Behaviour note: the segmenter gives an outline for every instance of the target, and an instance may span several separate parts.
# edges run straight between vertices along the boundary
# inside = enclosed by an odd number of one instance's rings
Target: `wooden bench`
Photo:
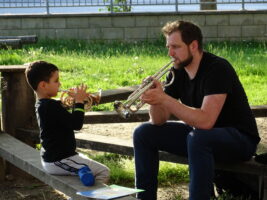
[[[10,48],[14,49],[23,48],[21,47],[25,44],[30,44],[37,43],[38,39],[39,38],[35,35],[26,35],[22,36],[0,36],[0,48],[6,49]]]
[[[90,187],[83,186],[78,177],[79,176],[59,176],[51,175],[45,172],[41,166],[40,155],[39,151],[16,139],[8,134],[2,132],[0,135],[0,156],[17,167],[18,167],[36,178],[58,190],[70,197],[74,200],[84,200],[89,198],[82,197],[76,194],[77,191],[84,191],[91,190],[104,187],[108,187],[106,185],[101,183],[97,182],[94,186]],[[121,200],[134,200],[135,198],[131,196],[119,198],[117,199]]]

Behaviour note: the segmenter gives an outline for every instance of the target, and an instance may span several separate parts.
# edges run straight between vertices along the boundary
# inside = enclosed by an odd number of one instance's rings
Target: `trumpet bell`
[[[114,104],[114,108],[117,113],[123,118],[126,119],[130,118],[131,114],[130,110],[121,102],[119,101],[115,101]]]
[[[63,91],[60,96],[60,100],[63,106],[67,108],[71,108],[74,103],[74,98],[70,96],[69,95],[67,91]]]
[[[90,111],[93,105],[98,105],[100,102],[101,98],[102,90],[100,89],[97,94],[86,93],[88,94],[84,100],[84,107],[85,111]],[[69,90],[60,90],[60,92],[62,92],[60,96],[60,101],[61,101],[63,106],[68,109],[74,107],[72,106],[76,103],[75,102],[73,95],[75,94],[72,95]]]

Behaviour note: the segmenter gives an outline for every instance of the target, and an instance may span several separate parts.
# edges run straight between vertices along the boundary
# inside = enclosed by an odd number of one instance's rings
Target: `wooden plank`
[[[252,111],[255,117],[267,117],[267,105],[260,105],[256,106],[251,106]]]
[[[0,133],[0,156],[16,166],[22,169],[28,173],[33,176],[56,189],[73,198],[73,200],[85,200],[90,198],[81,197],[75,193],[78,191],[84,191],[91,190],[99,188],[106,187],[106,185],[98,182],[93,186],[89,187],[83,186],[78,177],[76,176],[58,176],[47,174],[43,169],[41,164],[40,155],[39,151],[25,144],[11,136],[5,133]],[[119,200],[134,200],[135,198],[130,196],[126,196],[128,197],[119,198]]]
[[[10,48],[14,49],[21,48],[22,46],[21,40],[19,39],[0,39],[0,48],[5,49]]]
[[[101,104],[109,102],[114,102],[116,100],[122,100],[127,99],[130,94],[138,88],[138,86],[128,86],[130,87],[125,87],[109,90],[102,91],[102,93],[100,103]]]
[[[20,72],[24,72],[27,66],[28,65],[0,65],[0,72],[11,72],[15,73]]]
[[[98,135],[82,132],[78,132],[75,134],[77,147],[82,148],[90,149],[100,151],[120,154],[125,155],[133,156],[133,147],[132,140],[121,139],[116,137]],[[232,171],[247,173],[256,174],[262,174],[267,175],[267,165],[263,165],[256,162],[252,158],[252,160],[248,162],[236,163],[232,164],[218,163],[216,164],[216,168],[221,169]],[[159,157],[161,161],[171,162],[183,164],[188,164],[187,158],[179,156],[165,152],[160,152]],[[27,131],[33,135],[33,131],[31,131],[20,129],[20,131],[24,130],[24,134],[27,134]],[[35,131],[35,135],[37,135],[38,131]]]
[[[122,118],[118,115],[116,111],[104,111],[88,112],[85,114],[85,118],[84,123],[87,124],[94,123],[92,124],[103,123],[122,123],[133,122],[137,122],[148,121],[149,119],[148,111],[146,110],[139,110],[138,112],[131,117],[127,119]]]
[[[102,123],[120,123],[137,122],[148,121],[149,119],[148,110],[139,110],[139,111],[132,115],[130,118],[126,119],[122,118],[114,111],[103,111],[91,112],[87,112],[85,115],[85,119],[84,123],[88,124],[93,123],[93,124]],[[265,105],[261,105],[263,106],[251,106],[252,111],[255,117],[267,117],[267,106]],[[179,120],[173,116],[169,119],[174,120]]]
[[[28,44],[37,43],[38,39],[39,38],[35,35],[24,35],[22,36],[0,36],[0,42],[1,40],[12,39],[16,39],[20,40],[22,44]]]

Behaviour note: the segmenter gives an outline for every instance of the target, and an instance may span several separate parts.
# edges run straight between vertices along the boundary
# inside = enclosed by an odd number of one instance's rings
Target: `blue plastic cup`
[[[89,168],[90,167],[84,166],[86,167],[83,167],[78,170],[78,174],[81,181],[85,186],[90,186],[94,185],[95,181],[95,179],[92,172]]]

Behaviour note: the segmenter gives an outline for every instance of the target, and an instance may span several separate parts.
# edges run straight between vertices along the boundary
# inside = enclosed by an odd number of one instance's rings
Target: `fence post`
[[[178,0],[175,0],[175,11],[178,12]]]
[[[49,0],[46,0],[46,12],[48,16],[50,14],[49,5]]]
[[[112,14],[113,12],[113,0],[110,0],[110,10]]]

